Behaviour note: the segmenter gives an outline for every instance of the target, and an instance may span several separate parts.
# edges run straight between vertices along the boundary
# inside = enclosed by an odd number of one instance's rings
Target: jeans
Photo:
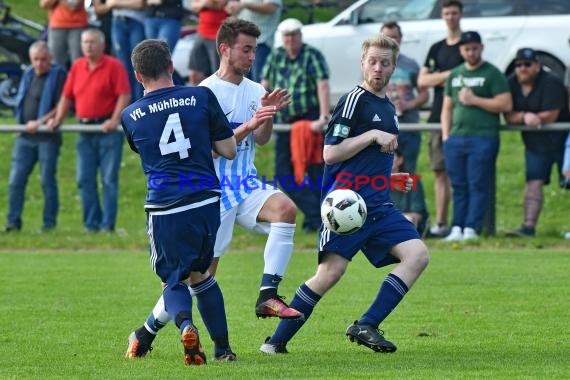
[[[181,21],[173,18],[151,17],[146,17],[144,27],[146,39],[161,39],[166,40],[171,52],[172,53],[176,44],[180,37]]]
[[[443,148],[446,168],[453,188],[453,226],[470,227],[477,231],[481,230],[486,212],[488,208],[492,181],[495,171],[496,160],[500,145],[498,137],[463,136],[451,136],[444,144]]]
[[[421,146],[421,132],[401,132],[398,136],[398,145],[404,159],[406,169],[411,173],[416,173],[417,162]]]
[[[48,27],[48,47],[54,62],[66,67],[67,63],[73,64],[74,61],[82,56],[81,45],[81,34],[85,28],[56,28]]]
[[[123,64],[128,73],[131,87],[132,102],[139,99],[143,96],[143,86],[137,81],[135,77],[131,60],[131,53],[135,46],[145,38],[144,24],[132,18],[113,17],[112,24],[112,32],[113,46],[117,57]]]
[[[320,207],[321,184],[324,166],[323,164],[311,164],[308,168],[308,175],[314,189],[307,186],[296,188],[288,187],[283,189],[287,194],[304,214],[303,229],[308,230],[318,230],[321,224]],[[291,162],[290,137],[290,132],[276,132],[275,153],[275,173],[280,182],[287,177],[294,178],[293,168]]]
[[[12,165],[9,180],[9,210],[7,220],[7,225],[19,229],[22,227],[22,222],[21,217],[24,205],[25,190],[29,176],[38,160],[40,165],[41,183],[44,196],[43,225],[44,228],[52,228],[56,225],[59,205],[58,190],[56,177],[57,171],[57,163],[59,155],[61,143],[61,139],[58,137],[42,139],[18,136],[15,141],[12,156]]]
[[[123,134],[118,131],[109,133],[80,133],[77,142],[77,181],[83,209],[83,220],[85,227],[88,231],[96,231],[103,230],[114,231],[118,207],[119,170],[122,156]],[[99,167],[102,186],[102,203],[99,202],[97,179],[97,171]]]

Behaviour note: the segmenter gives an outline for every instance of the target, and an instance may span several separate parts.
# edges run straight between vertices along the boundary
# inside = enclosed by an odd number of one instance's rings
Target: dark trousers
[[[303,223],[303,229],[308,230],[318,230],[321,224],[320,209],[320,198],[321,192],[320,190],[324,166],[323,164],[313,164],[308,167],[307,176],[313,186],[301,186],[300,188],[289,186],[283,188],[284,192],[292,199],[305,216]],[[291,160],[290,139],[290,132],[276,132],[275,151],[275,173],[280,182],[287,178],[293,178],[294,176]]]

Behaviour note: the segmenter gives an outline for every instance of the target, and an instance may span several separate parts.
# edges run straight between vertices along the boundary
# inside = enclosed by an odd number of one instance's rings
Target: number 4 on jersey
[[[168,154],[179,153],[180,159],[188,158],[189,156],[188,150],[191,148],[190,140],[184,136],[180,119],[178,112],[169,115],[168,120],[167,120],[162,133],[159,144],[160,151],[163,156]],[[174,134],[174,141],[169,142],[171,134]]]

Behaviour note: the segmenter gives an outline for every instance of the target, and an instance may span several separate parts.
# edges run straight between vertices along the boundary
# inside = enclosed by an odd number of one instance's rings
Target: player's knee
[[[332,288],[335,284],[339,282],[345,272],[345,270],[338,268],[329,268],[329,269],[325,274],[324,272],[321,278],[321,282],[327,290]]]
[[[297,208],[295,204],[291,199],[285,198],[280,203],[278,208],[279,212],[279,220],[282,222],[289,223],[293,224],[295,221],[297,213]]]
[[[204,272],[206,273],[197,272],[199,271],[194,271],[190,273],[190,276],[188,280],[188,285],[194,285],[204,281],[205,280],[209,277],[210,277],[210,272],[208,271]]]
[[[326,260],[320,264],[317,270],[315,277],[322,286],[328,290],[333,286],[341,279],[345,272],[347,267],[346,262],[342,261],[330,260]]]
[[[411,257],[413,266],[415,267],[417,271],[421,272],[428,266],[429,262],[429,255],[427,247],[422,242],[421,246],[418,246]]]

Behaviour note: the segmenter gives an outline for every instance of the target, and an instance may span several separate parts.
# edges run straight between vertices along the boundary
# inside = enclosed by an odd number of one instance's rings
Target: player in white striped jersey
[[[255,144],[265,145],[271,137],[274,114],[290,103],[290,96],[286,90],[277,89],[269,93],[259,84],[244,77],[250,69],[255,56],[256,38],[260,35],[256,24],[243,20],[231,18],[224,21],[218,32],[217,44],[221,58],[219,70],[200,84],[209,87],[216,96],[233,129],[238,144],[236,156],[232,161],[218,156],[214,163],[222,191],[221,207],[221,224],[216,237],[213,262],[209,269],[210,274],[215,274],[219,259],[227,249],[232,237],[233,228],[236,223],[254,232],[269,234],[263,255],[265,264],[255,311],[258,317],[278,317],[284,319],[296,319],[302,317],[301,313],[287,305],[277,293],[277,288],[284,274],[292,253],[295,227],[296,207],[293,201],[271,184],[264,185],[256,176],[257,172],[254,165]],[[161,297],[144,325],[135,331],[138,340],[145,339],[138,346],[148,347],[144,353],[140,349],[134,354],[127,352],[126,357],[140,357],[147,353],[156,334],[169,320],[168,314],[164,312],[164,303]]]

